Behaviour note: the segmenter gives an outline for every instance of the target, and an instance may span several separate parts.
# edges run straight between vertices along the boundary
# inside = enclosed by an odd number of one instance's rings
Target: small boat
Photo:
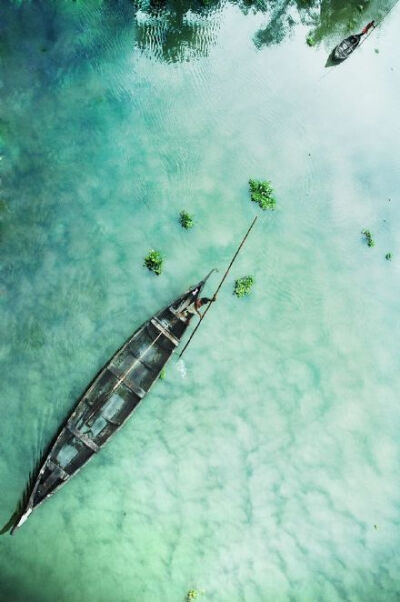
[[[375,26],[375,21],[370,21],[359,34],[354,34],[348,37],[338,44],[333,50],[331,54],[331,58],[334,62],[339,63],[347,59],[350,54],[357,48],[360,43],[362,37],[368,32],[370,28]]]
[[[361,34],[354,34],[345,39],[333,49],[332,56],[333,60],[337,62],[341,62],[345,60],[355,49],[359,44],[361,40]]]
[[[78,401],[75,408],[64,424],[39,470],[28,495],[28,499],[18,516],[10,534],[23,524],[33,511],[67,482],[93,457],[99,452],[106,443],[122,426],[159,377],[163,368],[179,344],[189,325],[193,314],[186,312],[182,309],[198,298],[210,273],[205,279],[179,297],[171,304],[156,314],[135,331],[100,371]]]

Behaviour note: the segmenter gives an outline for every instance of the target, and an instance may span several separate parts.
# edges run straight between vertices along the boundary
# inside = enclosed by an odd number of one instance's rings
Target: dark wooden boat
[[[142,325],[139,329],[135,331],[100,371],[79,400],[75,408],[64,424],[42,465],[35,480],[28,499],[10,533],[23,524],[32,512],[36,508],[52,495],[85,465],[121,427],[150,389],[159,376],[163,368],[175,350],[188,327],[192,317],[191,313],[183,312],[182,307],[198,297],[209,275],[204,279]]]
[[[375,21],[371,21],[365,26],[359,34],[354,34],[346,38],[335,47],[332,52],[330,56],[331,60],[335,63],[339,63],[343,61],[349,57],[359,45],[362,37],[368,33],[370,29],[375,27]]]
[[[332,59],[337,62],[341,62],[345,60],[356,48],[359,44],[361,40],[362,34],[355,34],[350,36],[345,39],[333,49],[332,54]]]

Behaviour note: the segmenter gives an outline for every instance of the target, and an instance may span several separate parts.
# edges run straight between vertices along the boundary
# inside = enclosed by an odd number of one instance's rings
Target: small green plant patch
[[[166,378],[166,370],[167,369],[163,368],[162,369],[159,376],[160,379],[163,380]]]
[[[254,277],[249,275],[238,279],[235,281],[234,290],[234,294],[238,297],[242,297],[246,295],[249,295],[252,287],[254,283]]]
[[[385,259],[388,261],[391,261],[392,257],[392,253],[390,252],[389,252],[385,255]]]
[[[179,221],[181,225],[184,229],[190,229],[193,227],[194,223],[193,218],[189,213],[184,210],[182,210],[179,215]]]
[[[252,201],[258,203],[262,210],[270,209],[274,209],[276,202],[276,200],[273,195],[273,189],[271,184],[268,180],[263,181],[251,179],[250,178],[249,183],[251,199]]]
[[[144,260],[144,266],[157,275],[160,275],[162,271],[163,260],[162,256],[160,252],[152,249],[147,255]]]
[[[200,594],[201,593],[197,590],[189,590],[189,591],[186,596],[185,602],[191,602],[196,599],[197,599]]]
[[[306,42],[308,46],[312,47],[314,46],[316,42],[312,34],[309,34],[306,39]]]
[[[370,231],[366,229],[365,228],[362,232],[366,240],[369,247],[374,247],[375,243],[373,239],[372,235]]]

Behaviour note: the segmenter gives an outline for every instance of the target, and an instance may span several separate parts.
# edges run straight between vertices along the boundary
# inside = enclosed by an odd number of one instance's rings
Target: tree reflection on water
[[[136,0],[137,43],[139,48],[151,57],[169,62],[176,62],[189,60],[198,57],[207,55],[210,47],[215,43],[219,25],[219,15],[223,3],[213,0]]]
[[[207,55],[210,49],[216,42],[221,13],[226,5],[235,5],[245,14],[264,14],[266,23],[254,33],[254,42],[257,48],[278,44],[291,34],[299,24],[308,27],[310,45],[318,44],[325,39],[334,38],[336,41],[350,32],[356,32],[370,19],[380,20],[394,1],[362,0],[134,0],[138,33],[137,46],[150,57],[169,62],[185,61]]]

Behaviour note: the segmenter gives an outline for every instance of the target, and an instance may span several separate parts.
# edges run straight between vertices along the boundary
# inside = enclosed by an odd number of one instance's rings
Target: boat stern
[[[22,526],[29,517],[33,510],[30,506],[23,514],[22,514],[18,520],[11,529],[10,534],[13,535],[16,530],[17,529]]]

